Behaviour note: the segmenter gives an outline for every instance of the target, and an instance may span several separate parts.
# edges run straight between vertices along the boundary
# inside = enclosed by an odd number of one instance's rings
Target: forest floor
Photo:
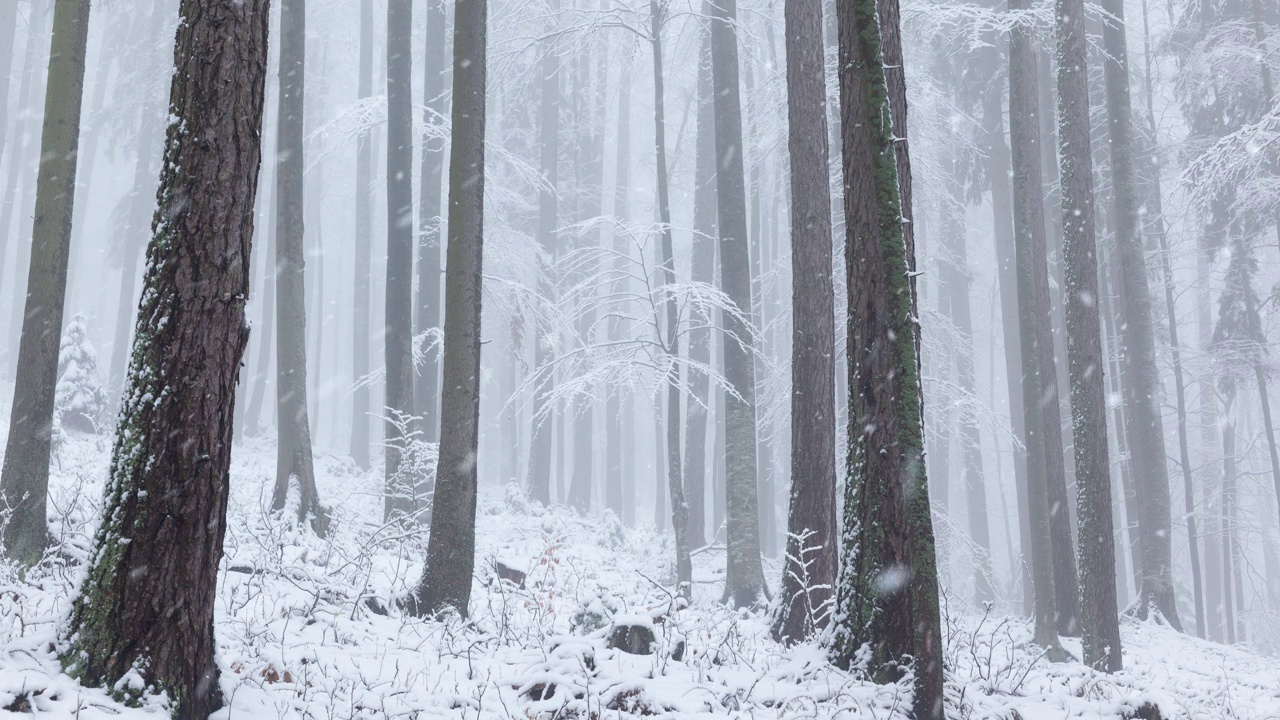
[[[513,488],[482,487],[478,510],[477,564],[470,618],[426,621],[400,615],[393,602],[417,581],[426,544],[425,533],[382,523],[381,475],[358,471],[346,457],[316,453],[320,494],[335,516],[331,536],[321,541],[286,515],[267,513],[275,464],[274,444],[252,440],[235,449],[226,554],[220,571],[216,623],[225,719],[310,718],[612,718],[637,716],[775,718],[907,718],[910,682],[880,687],[831,666],[814,643],[787,649],[770,640],[764,613],[732,611],[721,604],[724,551],[713,547],[695,556],[695,594],[690,607],[677,607],[668,591],[674,581],[671,540],[649,529],[629,530],[616,517],[584,518],[569,510],[531,505]],[[1212,720],[1280,718],[1280,659],[1201,641],[1151,624],[1123,623],[1125,671],[1108,677],[1076,663],[1050,664],[1031,645],[1027,622],[948,605],[945,614],[948,718],[1132,718],[1143,703],[1157,704],[1163,717]],[[0,566],[0,715],[28,713],[58,718],[157,717],[163,702],[127,709],[102,689],[84,688],[61,671],[57,657],[58,636],[96,524],[110,443],[108,439],[79,437],[62,447],[51,483],[50,526],[60,545],[43,566],[24,576]],[[655,631],[655,653],[640,656],[608,648],[610,629],[617,623],[640,623]],[[523,588],[494,577],[498,562],[528,574]],[[779,565],[767,564],[766,572],[776,579]],[[1078,642],[1063,641],[1078,656]]]

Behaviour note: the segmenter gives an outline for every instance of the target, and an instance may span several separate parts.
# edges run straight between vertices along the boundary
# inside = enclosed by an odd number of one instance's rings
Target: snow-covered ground
[[[668,591],[674,581],[671,540],[648,529],[628,530],[614,517],[584,518],[566,509],[531,506],[515,488],[482,487],[478,513],[477,566],[470,618],[427,621],[401,616],[390,601],[417,581],[426,535],[382,524],[381,474],[358,472],[346,457],[317,453],[319,491],[336,518],[332,536],[322,541],[283,518],[265,513],[275,466],[274,445],[256,440],[234,451],[230,519],[219,585],[216,623],[226,718],[610,718],[640,716],[683,718],[906,718],[909,685],[877,686],[831,667],[815,644],[786,649],[769,639],[764,616],[722,607],[723,552],[712,549],[695,556],[696,595],[690,608],[676,607]],[[949,718],[1132,718],[1143,703],[1157,704],[1164,718],[1280,718],[1280,660],[1205,642],[1158,627],[1127,622],[1122,627],[1126,670],[1111,677],[1074,663],[1050,664],[1029,646],[1030,629],[1022,619],[988,616],[950,602],[946,614]],[[66,612],[96,520],[109,446],[107,439],[77,437],[62,448],[51,485],[51,526],[62,548],[47,566],[22,579],[10,568],[0,568],[0,707],[57,718],[158,717],[160,702],[141,708],[124,708],[101,689],[86,689],[61,672],[56,657],[57,629]],[[656,635],[656,653],[637,656],[608,648],[609,628],[624,621],[651,625]],[[498,561],[528,574],[524,589],[496,579],[493,567]],[[776,579],[777,564],[765,568]]]

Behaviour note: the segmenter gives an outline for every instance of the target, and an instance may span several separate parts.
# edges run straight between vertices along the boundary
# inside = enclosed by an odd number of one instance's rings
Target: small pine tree
[[[76,314],[69,322],[61,340],[55,400],[55,427],[60,425],[63,430],[96,433],[104,416],[106,405],[106,396],[99,378],[96,350],[88,337],[87,320],[83,314]]]

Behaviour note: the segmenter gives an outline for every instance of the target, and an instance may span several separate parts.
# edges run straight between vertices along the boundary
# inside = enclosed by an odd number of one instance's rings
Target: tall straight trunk
[[[422,140],[418,253],[418,290],[415,335],[421,337],[440,325],[440,291],[442,274],[440,241],[442,234],[441,202],[442,180],[446,146],[444,140],[425,130]],[[442,123],[446,109],[444,86],[446,35],[446,10],[444,0],[427,0],[426,5],[426,36],[424,48],[424,78],[425,126]],[[421,419],[422,439],[435,442],[439,431],[439,349],[428,342],[425,354],[414,375],[414,406]]]
[[[692,588],[691,551],[687,530],[689,509],[685,499],[682,479],[680,446],[681,384],[679,358],[679,317],[675,295],[668,293],[664,303],[666,327],[662,343],[670,359],[667,382],[666,430],[666,458],[672,522],[675,537],[678,592],[686,598],[691,597]],[[658,0],[650,0],[651,30],[655,95],[655,157],[657,173],[657,198],[661,227],[662,283],[674,286],[676,278],[669,197],[665,134],[664,85],[662,46],[663,7]]]
[[[1230,391],[1224,403],[1223,414],[1227,418],[1222,424],[1223,475],[1221,509],[1221,576],[1222,582],[1221,589],[1225,631],[1224,642],[1229,645],[1237,643],[1237,619],[1235,611],[1235,562],[1234,509],[1236,474],[1235,443],[1235,420],[1231,417],[1231,408],[1234,391]]]
[[[704,26],[700,31],[697,83],[697,128],[694,175],[694,211],[691,262],[691,281],[698,283],[714,284],[716,217],[714,110],[711,81],[710,33]],[[684,476],[689,514],[687,531],[691,547],[701,547],[706,540],[706,443],[708,431],[708,408],[710,401],[710,378],[706,373],[691,370],[689,381],[691,396],[687,403],[685,434]],[[709,367],[711,362],[711,325],[713,318],[694,315],[689,333],[689,359],[691,368],[700,364]],[[703,0],[702,13],[709,14],[711,0]]]
[[[1143,620],[1156,611],[1173,627],[1180,630],[1172,575],[1171,514],[1164,436],[1159,407],[1160,381],[1155,355],[1154,328],[1136,196],[1128,61],[1122,0],[1104,0],[1111,19],[1104,25],[1105,77],[1115,212],[1122,341],[1126,366],[1127,431],[1133,458],[1134,481],[1139,495],[1139,521],[1142,581],[1137,613]],[[1059,32],[1062,36],[1069,28],[1079,36],[1070,48],[1060,40],[1059,65],[1078,61],[1079,84],[1086,128],[1088,122],[1083,14],[1083,0],[1059,0]]]
[[[77,288],[76,277],[77,262],[76,249],[83,247],[84,219],[88,204],[87,199],[92,194],[94,169],[96,164],[98,143],[101,137],[101,123],[86,126],[83,148],[78,153],[80,160],[77,165],[76,199],[72,223],[72,234],[68,259],[67,288]],[[110,65],[103,56],[106,44],[105,40],[99,50],[96,64],[97,68],[93,83],[94,91],[86,116],[92,118],[102,110],[105,101]],[[156,27],[163,16],[162,8],[152,7],[153,19],[151,25]],[[0,114],[0,122],[4,121]]]
[[[24,238],[26,233],[23,220],[28,214],[28,197],[31,178],[37,175],[40,159],[32,139],[32,124],[42,108],[43,101],[40,91],[43,64],[47,58],[45,52],[49,47],[49,2],[32,3],[27,23],[29,32],[18,96],[17,107],[21,109],[15,121],[14,147],[10,150],[9,175],[4,193],[0,198],[4,208],[0,211],[0,235],[7,243],[9,237]],[[10,307],[10,321],[7,333],[9,353],[7,369],[11,376],[16,373],[18,349],[25,305],[26,281],[23,273],[29,266],[30,244],[18,241],[15,247],[15,266]],[[17,230],[10,232],[16,215]]]
[[[1097,303],[1099,293],[1089,116],[1087,64],[1082,0],[1058,0],[1057,13],[1058,42],[1059,150],[1061,166],[1065,316],[1075,458],[1079,530],[1080,617],[1084,663],[1110,673],[1123,669],[1117,611],[1112,503],[1100,326]]]
[[[962,466],[970,535],[979,552],[975,569],[975,599],[978,604],[994,601],[993,575],[982,450],[982,440],[976,406],[962,407],[958,425],[962,435]],[[954,361],[958,385],[971,396],[977,397],[973,324],[970,298],[971,276],[967,259],[967,240],[962,214],[950,238],[949,256],[954,260],[947,272],[946,289],[949,296],[950,315],[962,342]],[[963,203],[963,178],[953,176],[954,202]]]
[[[296,478],[300,494],[298,520],[310,520],[317,534],[324,535],[327,524],[315,485],[307,400],[304,216],[304,149],[303,145],[305,66],[305,0],[281,0],[278,122],[276,152],[277,205],[275,243],[277,282],[276,312],[278,449],[272,508],[277,511],[285,508],[290,480]]]
[[[906,656],[913,657],[915,685],[913,716],[919,720],[943,718],[943,668],[936,565],[923,446],[923,400],[920,380],[914,245],[910,233],[910,167],[907,152],[906,104],[897,3],[891,0],[879,6],[870,0],[838,3],[846,233],[846,278],[849,297],[848,329],[850,404],[848,475],[845,490],[841,573],[837,591],[836,617],[843,618],[834,638],[840,662],[846,665],[869,644],[868,670],[876,681],[896,681]]]
[[[367,377],[370,371],[371,288],[371,249],[373,146],[369,130],[363,130],[357,139],[355,187],[354,272],[353,331],[353,410],[350,454],[359,468],[366,470],[370,468],[370,391]],[[373,0],[360,0],[360,48],[358,96],[362,100],[372,95],[373,39]]]
[[[255,433],[260,433],[272,424],[272,418],[269,414],[264,421],[263,415],[270,382],[270,363],[275,354],[273,339],[276,297],[275,232],[278,198],[273,164],[263,170],[264,179],[259,183],[268,198],[265,214],[260,218],[263,241],[260,254],[264,278],[263,283],[261,319],[261,337],[256,338],[259,346],[258,361],[253,377],[253,387],[246,413],[245,426]]]
[[[547,266],[540,272],[539,290],[545,303],[553,303],[555,291],[550,272],[557,252],[558,205],[557,195],[560,121],[560,64],[555,52],[549,51],[542,57],[541,74],[539,125],[542,185],[539,194],[538,241]],[[553,338],[543,337],[543,330],[535,326],[535,371],[544,374],[536,388],[528,474],[528,486],[531,497],[545,505],[551,504],[551,467],[553,444],[553,428],[556,418],[555,409],[547,407],[547,396],[554,391],[555,373],[547,371],[547,364],[552,358],[550,344]]]
[[[455,10],[448,223],[441,416],[450,419],[441,425],[437,481],[426,564],[414,596],[416,612],[426,614],[451,606],[465,617],[468,611],[475,557],[475,521],[477,490],[481,325],[486,97],[486,0],[459,0]]]
[[[8,154],[13,157],[14,148],[10,148],[8,142],[11,138],[8,134],[11,107],[22,107],[21,93],[13,106],[10,102],[10,91],[18,16],[17,12],[18,2],[0,3],[0,161]],[[8,225],[7,220],[0,228],[0,293],[4,288],[4,273],[7,250]],[[0,199],[0,203],[8,207],[12,193]],[[16,166],[10,159],[11,170],[10,176],[16,178]]]
[[[1052,357],[1045,244],[1039,128],[1037,122],[1037,59],[1029,29],[1020,27],[1011,32],[1009,66],[1009,111],[1012,154],[1016,275],[1019,304],[1019,338],[1021,345],[1023,414],[1027,421],[1022,439],[1027,455],[1029,535],[1035,610],[1035,643],[1057,652],[1059,624],[1054,538],[1051,534],[1049,489],[1053,454],[1057,452],[1060,468],[1061,444],[1054,445],[1053,429],[1058,427],[1056,392],[1045,387],[1056,382],[1052,369],[1040,361],[1045,355]],[[1009,3],[1010,10],[1024,10],[1030,6],[1023,0]]]
[[[725,598],[739,608],[753,605],[766,595],[760,549],[756,449],[756,407],[752,345],[754,331],[738,313],[724,316],[724,345],[723,374],[737,395],[725,394],[725,447],[727,535],[727,560]],[[718,227],[723,291],[742,313],[749,314],[753,308],[742,151],[743,141],[740,99],[736,26],[736,0],[726,0],[714,6],[711,19],[717,184]]]
[[[1146,201],[1148,229],[1157,236],[1161,260],[1161,265],[1178,420],[1179,459],[1183,477],[1184,509],[1186,519],[1197,637],[1206,638],[1206,629],[1202,574],[1198,532],[1195,509],[1196,505],[1188,435],[1188,410],[1183,366],[1178,332],[1179,328],[1175,298],[1176,292],[1165,223],[1163,216],[1159,157],[1153,143],[1148,163],[1152,172],[1150,183],[1151,191]],[[1148,129],[1154,139],[1157,128],[1153,106],[1152,77],[1152,59],[1147,1],[1142,4],[1144,31],[1144,56],[1146,63],[1146,116]]]
[[[111,687],[128,674],[137,672],[146,686],[167,691],[177,717],[206,717],[221,705],[213,628],[218,572],[226,526],[234,398],[239,366],[249,336],[244,309],[249,290],[249,263],[258,172],[269,19],[268,0],[229,3],[211,0],[182,0],[174,57],[180,72],[173,73],[167,139],[129,379],[105,493],[104,512],[80,594],[73,604],[63,658],[84,684]]]
[[[11,418],[0,481],[0,493],[12,514],[3,531],[4,548],[9,558],[27,566],[35,565],[41,558],[48,539],[46,512],[51,447],[68,258],[74,209],[76,172],[90,4],[79,0],[60,0],[55,4],[52,44],[45,101],[31,256]]]
[[[822,7],[812,0],[788,0],[784,5],[788,102],[788,142],[791,177],[792,330],[791,483],[785,559],[778,610],[773,620],[773,636],[783,642],[801,641],[827,627],[836,580],[837,560],[834,388],[834,298],[826,112],[825,70],[822,41]]]
[[[384,318],[385,401],[383,411],[387,418],[384,475],[385,484],[384,519],[415,513],[422,509],[415,478],[403,478],[400,469],[400,448],[405,439],[397,419],[413,416],[412,309],[412,269],[413,258],[411,41],[412,0],[389,0],[387,19],[387,100],[388,106],[386,178],[387,190],[387,252]]]
[[[7,2],[0,5],[0,159],[2,159],[7,148],[7,133],[10,110],[9,98],[17,22],[17,2]],[[4,263],[0,260],[0,271]]]
[[[1219,492],[1220,468],[1216,461],[1202,462],[1201,485],[1203,492],[1202,501],[1205,508],[1205,608],[1208,639],[1220,642],[1225,642],[1223,618],[1221,549],[1220,522],[1220,496]],[[1200,352],[1212,351],[1213,317],[1211,305],[1211,277],[1218,245],[1214,237],[1217,231],[1212,220],[1218,213],[1210,211],[1210,221],[1203,229],[1197,253],[1196,302],[1197,331]],[[1199,419],[1201,451],[1206,460],[1217,457],[1221,452],[1221,444],[1217,434],[1221,426],[1213,374],[1206,369],[1196,380],[1200,388]],[[1214,503],[1219,504],[1219,512],[1215,513]]]
[[[621,388],[610,388],[606,398],[606,445],[605,506],[619,516],[628,527],[634,524],[634,491],[627,495],[624,478],[629,471],[628,465],[624,460],[624,434],[628,419],[633,420],[631,414],[623,411],[625,399]],[[628,51],[623,61],[618,98],[618,126],[617,133],[613,214],[618,224],[626,224],[630,218],[630,105],[632,52]],[[626,292],[627,259],[631,252],[628,234],[618,229],[613,234],[614,271],[618,277],[610,292],[619,293]],[[615,316],[608,323],[609,342],[621,342],[629,330],[623,318]]]
[[[993,81],[983,100],[983,121],[987,136],[988,174],[991,184],[995,249],[999,268],[998,278],[1009,415],[1014,436],[1025,438],[1026,426],[1021,377],[1021,342],[1019,332],[1019,307],[1010,180],[1010,161],[1003,123],[1003,93],[1000,83]],[[1022,587],[1023,613],[1030,616],[1034,608],[1033,589],[1029,563],[1024,560],[1031,546],[1027,494],[1027,454],[1014,450],[1013,455],[1014,478],[1019,532],[1019,545],[1024,561],[1019,564]],[[992,63],[998,67],[999,57]]]

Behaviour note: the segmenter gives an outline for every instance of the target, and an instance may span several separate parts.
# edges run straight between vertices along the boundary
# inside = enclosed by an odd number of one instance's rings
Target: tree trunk
[[[248,337],[243,305],[249,292],[249,261],[258,170],[269,17],[266,0],[229,3],[206,0],[182,0],[174,66],[187,69],[173,74],[166,148],[130,374],[106,490],[104,521],[96,533],[93,554],[64,638],[70,644],[63,657],[85,684],[111,687],[128,673],[138,671],[149,688],[168,692],[178,717],[206,717],[220,706],[213,625],[218,571],[226,525],[234,398],[239,365]]]
[[[1224,637],[1225,644],[1232,645],[1237,642],[1237,620],[1235,612],[1234,586],[1235,569],[1234,534],[1234,509],[1236,473],[1235,446],[1235,421],[1231,416],[1231,408],[1234,391],[1228,391],[1223,410],[1224,420],[1222,424],[1223,472],[1221,515],[1221,534],[1222,600],[1225,632]]]
[[[1021,376],[1022,365],[1016,263],[1010,181],[1010,161],[1003,123],[1002,91],[1000,83],[993,81],[984,98],[983,109],[984,126],[987,134],[988,174],[991,184],[995,249],[999,268],[998,277],[1009,415],[1014,436],[1024,438],[1026,431]],[[1023,612],[1029,616],[1034,610],[1033,588],[1029,563],[1025,560],[1031,546],[1027,494],[1027,456],[1025,450],[1013,452],[1014,479],[1017,502],[1020,553],[1024,560],[1018,566],[1022,582]],[[999,57],[991,63],[998,67]]]
[[[52,46],[46,91],[30,265],[10,425],[0,482],[0,493],[12,514],[3,531],[4,548],[10,559],[32,567],[40,560],[48,540],[46,512],[50,458],[68,260],[75,195],[75,185],[90,4],[76,0],[60,0],[55,5]]]
[[[412,308],[412,266],[413,262],[411,32],[412,0],[390,0],[387,7],[387,101],[388,105],[386,178],[387,188],[387,249],[384,346],[386,375],[384,412],[388,421],[384,425],[386,435],[384,519],[415,514],[423,509],[416,478],[403,477],[400,468],[400,452],[407,439],[401,434],[402,424],[396,421],[413,417]]]
[[[868,670],[876,681],[896,681],[906,656],[913,657],[915,684],[912,715],[919,720],[943,718],[942,653],[935,556],[923,446],[923,400],[920,381],[914,250],[904,218],[910,219],[910,169],[907,151],[906,105],[897,3],[890,0],[879,7],[869,0],[838,3],[846,233],[846,277],[849,299],[850,456],[845,491],[844,540],[836,612],[842,623],[834,639],[841,663],[848,665],[867,643],[871,646]]]
[[[0,101],[0,138],[0,160],[4,157],[6,146],[10,107],[8,102],[17,23],[17,2],[7,2],[0,5]],[[4,263],[0,260],[0,271]]]
[[[446,146],[443,138],[433,137],[431,131],[424,131],[422,142],[418,254],[418,292],[415,336],[419,337],[440,326],[440,289],[442,273],[440,239],[442,235],[441,201],[442,179]],[[440,124],[445,116],[446,106],[444,90],[446,35],[446,10],[444,0],[427,0],[426,5],[426,39],[424,49],[424,79],[425,125]],[[436,441],[439,431],[439,347],[430,347],[433,343],[427,342],[423,359],[414,376],[414,405],[421,418],[420,428],[425,441]]]
[[[766,595],[760,549],[756,451],[756,410],[752,340],[754,331],[739,313],[725,315],[723,374],[738,396],[725,394],[726,445],[725,460],[727,483],[727,560],[725,600],[740,608],[754,604]],[[736,0],[727,0],[714,6],[711,23],[717,171],[717,200],[722,289],[742,314],[749,314],[753,308],[742,152],[742,133],[736,28]]]
[[[1136,196],[1132,140],[1128,60],[1123,19],[1123,1],[1105,0],[1112,20],[1104,25],[1106,95],[1115,209],[1122,340],[1126,367],[1127,432],[1133,459],[1132,467],[1139,498],[1139,526],[1142,563],[1142,585],[1136,613],[1145,620],[1154,609],[1174,628],[1180,630],[1172,576],[1171,514],[1164,437],[1159,407],[1160,381],[1155,355],[1154,331]],[[1078,60],[1080,93],[1086,93],[1083,0],[1059,0],[1059,34],[1063,34],[1070,27],[1077,35],[1076,45],[1069,47],[1060,41],[1060,65]],[[1083,117],[1087,127],[1087,98],[1082,95]]]
[[[557,249],[558,205],[557,188],[558,184],[560,80],[559,59],[553,51],[547,51],[541,62],[541,77],[539,121],[542,184],[539,195],[538,241],[547,265],[540,274],[539,290],[544,303],[555,303],[555,289],[550,276]],[[535,372],[545,373],[535,388],[533,423],[528,474],[528,484],[531,497],[544,505],[551,505],[551,466],[553,445],[552,440],[555,409],[547,407],[546,397],[554,390],[555,374],[546,370],[551,357],[551,337],[544,337],[544,331],[534,326]]]
[[[46,1],[31,4],[27,22],[29,33],[18,97],[19,112],[15,122],[14,146],[10,154],[8,183],[2,197],[3,210],[0,214],[0,235],[7,243],[10,236],[21,238],[26,236],[23,218],[28,217],[28,200],[31,178],[37,176],[40,161],[31,138],[31,123],[40,116],[44,100],[40,92],[50,35],[48,31],[51,2]],[[7,333],[9,353],[7,368],[11,376],[16,373],[18,349],[25,305],[26,287],[23,271],[29,267],[30,245],[20,241],[15,245],[15,267],[10,308],[11,315]],[[11,234],[11,223],[17,215],[17,228]]]
[[[353,410],[350,454],[360,469],[367,470],[370,466],[370,390],[367,378],[370,371],[371,281],[371,248],[373,144],[370,132],[365,130],[357,137],[355,191],[354,271],[353,334]],[[362,100],[372,95],[373,40],[373,0],[360,0],[360,48],[358,96]]]
[[[689,509],[685,499],[681,470],[680,438],[681,390],[679,355],[679,315],[675,296],[668,293],[664,302],[666,319],[665,336],[661,341],[670,360],[667,379],[666,432],[666,458],[672,522],[675,537],[678,591],[685,599],[692,596],[691,550],[687,531]],[[662,29],[665,11],[659,0],[650,0],[654,88],[655,157],[657,174],[657,198],[661,228],[662,282],[667,285],[675,285],[675,267],[668,186],[665,138],[664,84],[662,48]]]
[[[1029,28],[1018,27],[1012,30],[1010,44],[1010,129],[1012,153],[1016,271],[1019,306],[1019,339],[1021,344],[1023,413],[1027,423],[1022,440],[1027,453],[1028,506],[1031,571],[1034,591],[1035,643],[1048,648],[1056,655],[1060,655],[1054,546],[1050,516],[1051,457],[1056,451],[1060,463],[1061,446],[1052,430],[1058,427],[1056,390],[1046,391],[1046,384],[1057,384],[1052,367],[1042,362],[1044,356],[1052,357],[1046,264],[1039,128],[1037,121],[1037,60]],[[1010,4],[1010,10],[1028,9],[1025,0]]]
[[[449,605],[465,617],[468,611],[474,565],[477,488],[483,239],[486,71],[486,0],[462,0],[456,5],[454,42],[448,231],[441,415],[450,419],[441,425],[437,481],[425,569],[414,594],[416,613],[434,613]]]
[[[826,114],[825,67],[822,42],[822,7],[812,0],[788,0],[784,5],[788,102],[788,142],[791,178],[792,329],[791,453],[791,483],[785,561],[781,584],[781,602],[772,627],[774,638],[784,642],[802,641],[827,627],[836,579],[837,543],[835,461],[834,354],[834,301]]]
[[[307,401],[304,217],[303,212],[305,45],[305,0],[281,0],[279,90],[276,160],[277,202],[275,255],[277,276],[276,327],[277,345],[277,410],[279,430],[276,477],[271,508],[278,511],[285,507],[290,480],[296,478],[300,494],[298,520],[311,519],[313,529],[322,537],[326,529],[325,511],[320,506],[315,484]]]
[[[628,470],[623,458],[624,430],[631,415],[623,412],[624,394],[620,388],[610,388],[606,400],[606,450],[605,505],[622,519],[626,525],[632,526],[634,521],[634,491],[628,496],[625,491],[624,477]],[[630,157],[631,146],[630,131],[630,107],[632,52],[628,51],[623,61],[618,99],[618,119],[615,191],[613,214],[619,224],[629,223]],[[615,294],[626,292],[628,283],[624,276],[628,272],[626,258],[630,257],[631,249],[629,235],[619,229],[613,233],[614,272],[619,275],[610,291]],[[615,316],[608,323],[609,342],[621,342],[629,330],[623,318]]]
[[[970,535],[978,550],[975,566],[975,599],[979,606],[994,599],[986,491],[983,464],[981,434],[977,409],[975,405],[961,408],[959,424],[962,435],[963,484],[965,489]],[[954,358],[956,376],[961,389],[972,397],[977,397],[973,324],[970,298],[971,276],[967,259],[967,240],[961,211],[954,232],[948,233],[951,246],[947,254],[953,259],[946,273],[946,285],[952,321],[962,341]],[[963,204],[963,178],[953,173],[953,202]]]
[[[1099,294],[1088,98],[1088,82],[1082,0],[1059,0],[1057,9],[1058,39],[1059,153],[1061,161],[1065,317],[1074,444],[1079,530],[1079,605],[1084,663],[1109,673],[1123,669],[1116,597],[1115,555],[1105,393],[1103,387],[1103,361],[1097,299]]]
[[[711,82],[710,33],[704,26],[700,31],[699,53],[697,77],[697,128],[694,176],[694,211],[691,261],[691,280],[696,283],[714,284],[716,213],[714,111]],[[689,381],[692,396],[687,403],[684,473],[687,503],[689,507],[688,534],[691,547],[701,547],[706,541],[706,443],[708,431],[708,408],[710,401],[710,378],[706,373],[691,370]],[[689,331],[689,359],[691,368],[699,364],[709,367],[711,362],[712,317],[695,316],[691,318],[692,326]],[[702,14],[710,14],[709,0],[703,0]]]

